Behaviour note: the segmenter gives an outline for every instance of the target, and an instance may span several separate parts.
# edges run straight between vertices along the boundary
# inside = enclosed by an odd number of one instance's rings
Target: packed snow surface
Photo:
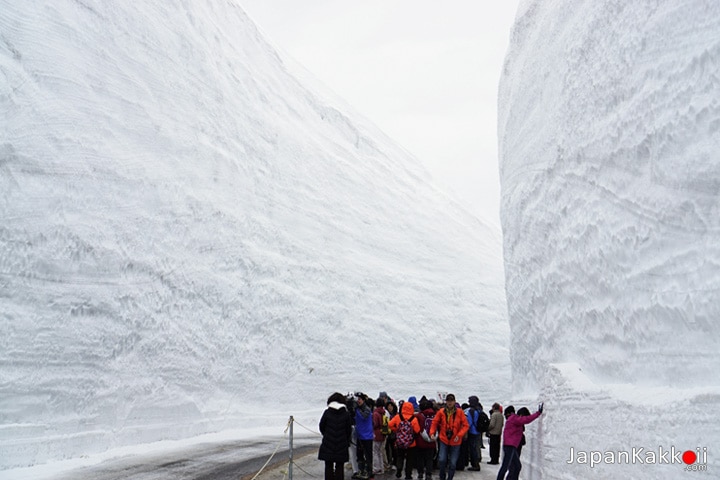
[[[282,426],[292,412],[316,412],[306,422],[315,427],[330,392],[364,390],[375,396],[382,389],[397,397],[453,391],[462,396],[477,394],[486,403],[509,396],[509,341],[500,232],[468,213],[437,187],[418,161],[351,110],[303,85],[234,1],[105,2],[100,0],[0,1],[0,366],[0,470],[93,454],[124,445],[187,437],[220,430]]]
[[[498,131],[501,155],[502,221],[514,395],[523,398],[544,397],[548,414],[532,428],[536,443],[530,450],[526,478],[616,478],[621,471],[624,478],[680,478],[686,465],[566,465],[571,450],[628,450],[633,446],[651,448],[708,449],[708,475],[716,476],[720,465],[720,381],[720,330],[717,325],[720,314],[720,159],[720,3],[704,1],[536,1],[520,3],[500,86]]]

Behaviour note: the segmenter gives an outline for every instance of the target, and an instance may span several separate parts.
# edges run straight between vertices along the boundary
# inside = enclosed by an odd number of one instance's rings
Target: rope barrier
[[[291,424],[296,424],[315,436],[322,437],[322,434],[317,431],[313,430],[298,422],[291,416],[288,421],[284,430],[283,435],[270,456],[265,463],[255,475],[250,480],[255,480],[260,476],[279,450],[281,445],[287,440],[287,434],[291,427]],[[296,462],[292,460],[292,467],[297,468],[310,478],[320,478],[311,474],[298,466]],[[282,473],[283,475],[282,480],[288,479],[288,471],[283,469]]]
[[[315,478],[320,478],[316,476],[309,473],[305,470],[303,469],[295,463],[294,465],[295,467],[296,468],[300,470],[304,473],[310,477]]]
[[[296,420],[294,420],[294,422],[297,426],[298,425],[306,430],[311,433],[319,437],[323,437],[322,436],[319,432],[312,430],[309,428],[303,425]]]
[[[264,470],[270,462],[277,452],[285,439],[283,437],[278,443],[275,449],[268,459],[258,472],[253,476],[251,480],[256,480],[257,478]],[[285,429],[284,434],[287,434],[287,432],[290,426],[290,420],[289,420],[286,425]]]

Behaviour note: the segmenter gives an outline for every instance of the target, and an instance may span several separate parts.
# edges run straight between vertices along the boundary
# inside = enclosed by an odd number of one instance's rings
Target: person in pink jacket
[[[515,410],[513,406],[508,406],[505,410],[506,420],[503,435],[503,459],[496,480],[505,480],[506,473],[508,473],[507,480],[512,480],[517,479],[522,468],[518,452],[523,436],[524,430],[524,426],[532,422],[542,414],[543,410],[543,403],[539,404],[538,411],[533,414],[529,414],[528,408],[521,408],[516,415]]]

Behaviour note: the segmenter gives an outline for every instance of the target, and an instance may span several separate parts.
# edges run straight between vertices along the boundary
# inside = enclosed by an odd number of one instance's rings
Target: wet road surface
[[[249,480],[263,467],[277,446],[276,441],[239,441],[230,443],[199,445],[188,449],[170,453],[129,456],[108,461],[92,466],[84,467],[58,475],[57,480]],[[266,468],[266,470],[282,464],[287,464],[289,460],[289,450],[286,446],[279,449]],[[318,450],[319,444],[315,442],[305,442],[294,447],[294,456],[299,457]]]

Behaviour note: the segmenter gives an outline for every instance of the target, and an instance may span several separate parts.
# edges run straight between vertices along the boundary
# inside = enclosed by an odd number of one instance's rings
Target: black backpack
[[[478,413],[475,423],[475,427],[478,433],[482,433],[487,432],[489,428],[490,420],[487,414],[483,411],[479,411],[475,409],[471,409]]]

